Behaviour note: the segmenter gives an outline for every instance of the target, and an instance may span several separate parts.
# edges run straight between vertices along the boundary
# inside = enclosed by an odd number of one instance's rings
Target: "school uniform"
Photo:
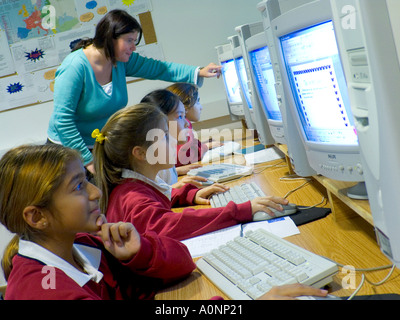
[[[195,194],[200,190],[193,185],[188,184],[181,188],[177,189],[172,188],[164,182],[159,179],[153,181],[136,172],[128,170],[123,170],[123,177],[126,178],[123,182],[114,188],[109,198],[109,202],[106,217],[109,222],[124,221],[134,224],[139,233],[149,231],[153,231],[160,235],[168,236],[178,240],[182,240],[252,220],[252,211],[250,201],[240,204],[229,202],[227,206],[220,208],[208,208],[202,209],[186,208],[180,213],[176,213],[172,211],[172,207],[181,207],[194,205]]]
[[[129,261],[119,261],[104,248],[100,239],[88,234],[78,234],[73,247],[74,257],[84,269],[85,273],[80,271],[61,258],[37,244],[30,241],[20,240],[18,253],[13,259],[13,267],[9,277],[5,296],[5,300],[97,300],[148,299],[153,298],[157,290],[165,283],[179,279],[188,275],[194,270],[195,266],[187,249],[183,244],[170,238],[157,236],[153,231],[141,236],[141,247],[138,253]]]
[[[177,146],[177,159],[176,168],[181,166],[190,164],[195,163],[201,160],[203,156],[208,150],[207,145],[203,143],[194,137],[192,125],[190,121],[186,119],[188,123],[188,132],[187,143]]]

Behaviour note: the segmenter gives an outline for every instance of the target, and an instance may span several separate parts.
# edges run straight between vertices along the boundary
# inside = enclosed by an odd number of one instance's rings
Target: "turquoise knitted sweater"
[[[92,161],[92,155],[87,146],[92,146],[95,140],[90,136],[94,129],[101,130],[110,116],[118,110],[126,106],[128,99],[126,77],[131,76],[140,78],[161,80],[173,82],[184,82],[195,83],[196,71],[197,67],[145,58],[134,52],[127,63],[118,62],[112,71],[112,96],[107,95],[97,81],[93,70],[84,52],[80,49],[68,55],[57,70],[54,91],[54,109],[49,122],[48,133],[48,138],[52,141],[80,151],[84,160],[85,165]]]

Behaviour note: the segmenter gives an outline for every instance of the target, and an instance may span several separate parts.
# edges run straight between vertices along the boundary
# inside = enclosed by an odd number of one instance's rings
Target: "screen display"
[[[286,35],[280,38],[286,69],[298,112],[307,141],[337,145],[358,145],[357,135],[351,111],[346,82],[339,54],[332,20],[324,23]]]
[[[223,61],[221,62],[222,70],[222,75],[226,89],[227,94],[229,103],[242,103],[241,93],[240,92],[240,87],[238,78],[234,61],[232,58],[231,60]]]
[[[243,57],[234,58],[238,77],[244,92],[245,99],[249,109],[252,109],[252,104],[250,98],[248,83],[248,79],[246,71],[244,62]]]
[[[260,94],[260,99],[263,106],[269,119],[278,121],[282,121],[282,118],[278,103],[277,97],[275,89],[275,79],[268,47],[264,47],[249,52],[250,59],[252,68],[255,76],[256,85]]]

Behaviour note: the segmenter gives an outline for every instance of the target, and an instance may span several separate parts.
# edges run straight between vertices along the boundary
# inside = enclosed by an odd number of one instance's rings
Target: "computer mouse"
[[[282,205],[284,211],[280,211],[272,208],[268,208],[275,214],[275,218],[267,213],[262,211],[256,212],[253,216],[253,221],[260,221],[272,219],[279,217],[290,215],[296,213],[298,210],[297,205],[292,203],[287,204],[289,205]]]
[[[201,184],[203,186],[210,186],[215,183],[215,182],[211,180],[206,180],[208,181],[202,181]]]

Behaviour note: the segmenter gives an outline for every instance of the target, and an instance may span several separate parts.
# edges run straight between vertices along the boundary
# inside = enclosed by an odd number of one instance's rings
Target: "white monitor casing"
[[[396,0],[330,0],[333,10],[338,41],[348,85],[352,109],[358,131],[361,157],[371,210],[378,240],[382,251],[398,266],[400,266],[400,211],[397,200],[400,188],[400,125],[400,2]]]

